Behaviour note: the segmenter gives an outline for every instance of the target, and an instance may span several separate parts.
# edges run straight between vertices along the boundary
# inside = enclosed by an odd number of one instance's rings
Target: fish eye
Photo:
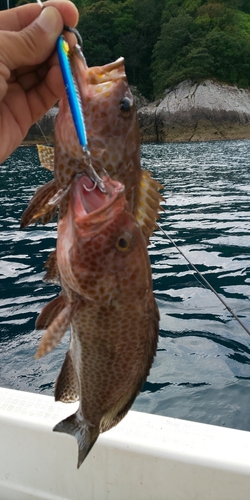
[[[133,102],[132,101],[129,97],[124,97],[120,102],[120,109],[125,116],[129,114],[131,110]]]
[[[117,238],[115,246],[121,252],[126,252],[131,249],[132,243],[132,239],[133,239],[131,234],[127,232],[126,232],[122,234]]]

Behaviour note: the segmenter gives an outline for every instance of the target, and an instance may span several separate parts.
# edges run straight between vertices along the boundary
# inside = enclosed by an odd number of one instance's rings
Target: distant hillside
[[[161,33],[153,49],[152,75],[155,96],[161,94],[165,88],[176,84],[186,79],[198,81],[207,78],[215,79],[225,83],[236,84],[245,88],[250,86],[250,1],[232,0],[219,1],[209,0],[205,2],[201,0],[166,0],[166,7],[163,12],[161,23]]]
[[[89,65],[103,64],[123,55],[125,59],[127,72],[130,84],[137,86],[140,92],[151,99],[162,95],[164,90],[188,79],[198,82],[208,78],[246,88],[250,88],[250,0],[74,0],[80,12],[79,28],[84,42],[84,53]],[[10,0],[10,5],[25,3],[26,0]]]

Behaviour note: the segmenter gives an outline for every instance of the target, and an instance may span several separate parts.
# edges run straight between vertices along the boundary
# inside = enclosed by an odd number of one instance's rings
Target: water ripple
[[[250,338],[211,292],[205,288],[187,263],[161,231],[155,231],[149,250],[152,265],[154,288],[161,315],[161,328],[157,355],[149,377],[134,405],[135,409],[158,414],[250,430]],[[160,222],[163,230],[167,232],[228,304],[250,329],[250,203],[250,141],[196,143],[142,145],[142,168],[149,169],[164,187],[165,200]],[[40,167],[35,148],[20,148],[0,169],[0,316],[1,334],[0,341],[1,385],[18,389],[52,394],[54,381],[60,369],[69,340],[68,333],[55,351],[40,361],[33,360],[42,333],[34,330],[35,320],[42,307],[58,293],[58,287],[42,283],[44,261],[55,247],[56,225],[52,223],[45,227],[32,227],[25,230],[19,230],[20,217],[36,188],[51,179],[51,173]]]

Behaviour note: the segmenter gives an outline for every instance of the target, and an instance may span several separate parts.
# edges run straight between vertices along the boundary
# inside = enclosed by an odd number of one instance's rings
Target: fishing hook
[[[83,46],[83,41],[81,36],[79,32],[76,28],[72,28],[65,25],[64,24],[63,30],[74,34],[76,37],[78,44],[82,49]]]
[[[64,24],[63,31],[66,31],[72,33],[76,36],[77,42],[80,46],[82,49],[83,45],[83,41],[81,36],[79,32],[76,28],[72,28]],[[39,5],[41,7],[42,11],[45,7],[42,1],[43,0],[36,0]]]
[[[94,191],[97,186],[97,182],[95,181],[94,180],[94,184],[92,188],[88,188],[83,182],[82,184],[83,188],[88,192],[90,192]]]

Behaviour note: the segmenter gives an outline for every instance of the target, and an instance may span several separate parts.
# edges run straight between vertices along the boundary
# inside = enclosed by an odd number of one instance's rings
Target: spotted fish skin
[[[149,173],[142,170],[140,163],[140,136],[136,109],[126,76],[123,57],[107,65],[89,68],[78,46],[70,50],[71,65],[79,90],[79,94],[84,114],[89,150],[93,167],[100,176],[105,170],[112,178],[121,182],[125,185],[126,196],[130,207],[142,228],[147,242],[154,229],[162,198],[159,192],[160,184],[151,177]],[[59,103],[59,112],[55,123],[54,140],[55,149],[43,146],[38,147],[41,164],[52,171],[54,162],[53,201],[46,205],[38,190],[22,217],[21,223],[22,227],[38,221],[46,223],[55,215],[55,209],[59,204],[57,194],[64,191],[70,183],[75,174],[84,172],[88,173],[88,162],[78,141],[67,98],[66,93]],[[64,216],[67,210],[68,196],[66,195],[60,199],[60,207],[59,218]],[[48,199],[45,185],[43,189],[44,201]]]
[[[71,339],[70,347],[60,374],[56,383],[55,394],[56,400],[67,401],[76,400],[79,395],[79,408],[77,412],[55,426],[54,430],[68,433],[76,437],[79,449],[78,468],[83,462],[99,435],[117,424],[126,414],[139,392],[148,374],[156,351],[159,323],[159,315],[152,290],[152,281],[150,265],[145,239],[139,225],[129,207],[122,184],[106,178],[107,194],[100,193],[97,187],[91,191],[86,191],[85,186],[89,187],[91,182],[84,175],[73,181],[70,193],[70,201],[66,215],[59,221],[58,228],[57,257],[62,286],[62,293],[60,299],[54,299],[56,314],[46,305],[38,323],[47,325],[51,318],[52,322],[45,333],[38,350],[38,357],[48,353],[59,340],[57,316],[70,311]]]
[[[136,108],[132,93],[129,87],[125,71],[124,61],[122,57],[111,63],[103,66],[88,68],[85,59],[81,59],[81,65],[77,60],[81,55],[76,51],[72,51],[71,59],[82,102],[86,126],[89,147],[94,168],[99,172],[104,168],[112,178],[121,181],[125,186],[127,199],[131,209],[135,214],[139,201],[139,187],[141,178],[140,151],[140,135]]]

